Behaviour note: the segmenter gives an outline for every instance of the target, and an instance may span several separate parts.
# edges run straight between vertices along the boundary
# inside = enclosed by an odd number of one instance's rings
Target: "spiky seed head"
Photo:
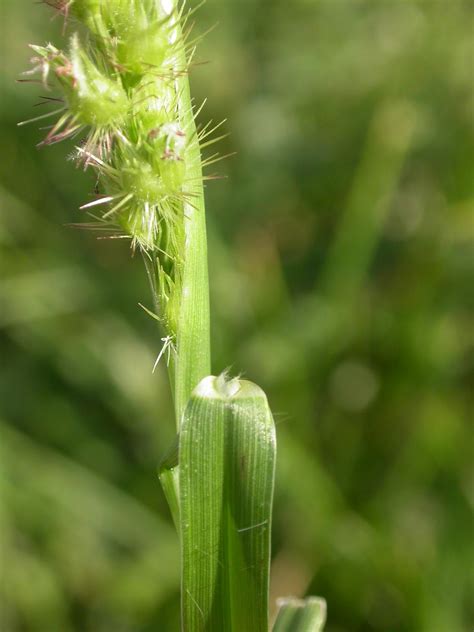
[[[113,226],[130,239],[132,247],[143,251],[161,306],[161,318],[170,337],[175,335],[178,321],[183,254],[185,242],[184,209],[193,203],[201,169],[199,142],[210,132],[206,127],[199,137],[196,132],[189,103],[184,111],[182,103],[183,77],[187,70],[186,43],[182,28],[184,22],[182,10],[176,7],[177,0],[46,0],[48,4],[64,15],[69,26],[81,21],[89,30],[86,38],[73,33],[66,53],[51,45],[34,46],[33,71],[39,72],[46,86],[53,85],[60,90],[64,107],[42,144],[49,144],[80,134],[86,135],[77,145],[77,157],[80,164],[94,169],[98,175],[99,197],[85,204],[84,209],[93,207],[95,218]]]

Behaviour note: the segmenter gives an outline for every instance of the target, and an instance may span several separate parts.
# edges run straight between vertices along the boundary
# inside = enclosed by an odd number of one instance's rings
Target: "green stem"
[[[176,346],[176,355],[172,379],[173,383],[176,420],[178,432],[186,404],[193,390],[202,379],[211,373],[209,291],[205,210],[201,156],[190,93],[189,78],[187,73],[182,73],[177,80],[179,117],[182,122],[187,137],[192,139],[186,151],[187,181],[192,182],[192,195],[184,200],[184,244]],[[177,53],[177,70],[187,67],[185,50],[182,46]],[[176,20],[177,37],[182,41],[181,27]]]
[[[199,186],[200,191],[195,208],[190,203],[185,203],[185,237],[184,260],[179,317],[177,333],[177,353],[174,374],[175,408],[178,431],[184,409],[192,391],[203,378],[211,373],[210,331],[207,247],[203,191],[201,182]]]
[[[209,291],[205,210],[201,156],[190,92],[188,73],[180,74],[180,70],[187,67],[186,53],[183,45],[178,51],[176,57],[178,104],[178,116],[188,139],[192,139],[186,150],[185,162],[187,171],[186,180],[192,183],[192,196],[184,198],[183,207],[184,229],[183,233],[182,266],[180,277],[176,342],[176,354],[168,367],[168,371],[174,399],[176,423],[178,434],[185,408],[193,390],[202,379],[211,373]],[[180,509],[179,494],[179,470],[177,461],[171,466],[165,459],[159,470],[160,480],[179,532]],[[175,30],[177,41],[182,41],[181,25],[176,19]],[[151,278],[153,292],[156,297],[156,291]]]

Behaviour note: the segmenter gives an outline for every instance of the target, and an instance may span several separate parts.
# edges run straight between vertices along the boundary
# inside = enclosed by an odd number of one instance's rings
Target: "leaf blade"
[[[234,380],[230,382],[210,376],[201,382],[191,398],[184,416],[180,436],[180,489],[182,560],[182,599],[183,629],[190,632],[227,631],[268,632],[268,588],[270,553],[270,532],[276,446],[273,420],[264,392],[251,382]]]

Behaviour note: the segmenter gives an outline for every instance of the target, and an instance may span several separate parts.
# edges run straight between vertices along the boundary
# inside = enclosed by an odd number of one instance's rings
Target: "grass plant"
[[[216,142],[217,125],[196,126],[196,116],[201,110],[191,100],[188,77],[197,41],[192,35],[191,12],[171,0],[61,0],[48,2],[74,31],[64,52],[51,44],[35,47],[29,76],[38,78],[47,94],[42,99],[54,109],[28,121],[53,120],[40,146],[49,145],[68,139],[75,140],[75,159],[82,168],[95,170],[97,181],[94,196],[81,207],[93,217],[88,225],[114,238],[129,239],[132,251],[142,254],[153,297],[153,310],[147,310],[160,324],[163,347],[158,359],[166,360],[174,402],[177,432],[176,441],[160,466],[159,475],[179,533],[182,565],[181,576],[182,630],[188,632],[268,632],[269,623],[268,604],[270,557],[270,533],[276,450],[274,423],[264,392],[253,383],[223,374],[211,376],[208,271],[203,183],[215,176],[202,173],[222,157],[216,153],[204,158],[201,152]],[[322,629],[325,613],[321,600],[284,602],[274,630],[310,632]]]

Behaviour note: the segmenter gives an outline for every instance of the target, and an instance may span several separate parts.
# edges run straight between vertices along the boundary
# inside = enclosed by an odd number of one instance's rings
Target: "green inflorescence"
[[[60,88],[63,107],[58,112],[58,119],[40,144],[47,145],[69,138],[82,138],[76,147],[78,163],[97,171],[99,195],[82,208],[93,209],[95,218],[131,240],[132,247],[144,253],[161,319],[168,336],[175,337],[177,333],[185,236],[184,215],[202,188],[202,165],[199,144],[208,131],[197,133],[190,101],[183,104],[182,78],[187,72],[194,45],[186,36],[186,17],[173,0],[59,0],[49,2],[69,23],[86,25],[86,36],[72,35],[67,52],[51,45],[34,46],[33,68],[29,73],[40,73],[45,87]]]

